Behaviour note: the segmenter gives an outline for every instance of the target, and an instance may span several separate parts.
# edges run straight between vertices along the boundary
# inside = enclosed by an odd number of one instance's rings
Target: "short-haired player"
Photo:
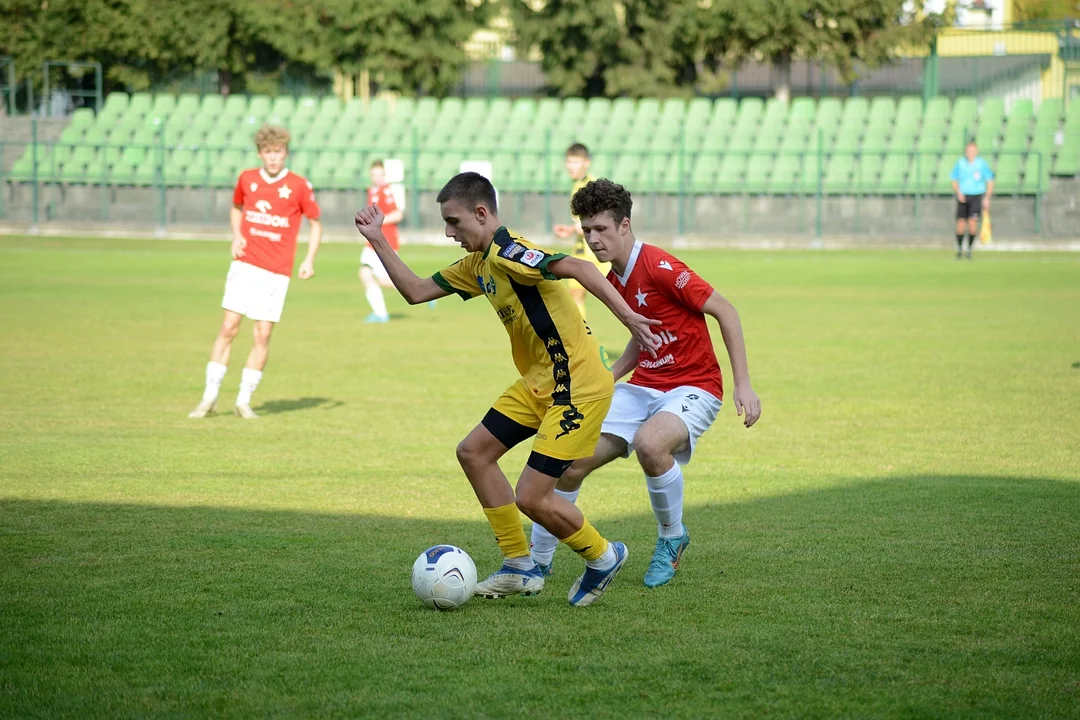
[[[570,195],[571,199],[584,186],[595,179],[590,173],[591,156],[587,147],[581,143],[575,143],[569,146],[565,154],[564,166],[573,184]],[[598,260],[584,240],[579,218],[574,215],[571,208],[572,224],[555,224],[552,231],[559,239],[571,239],[572,255],[595,265],[603,276],[611,269],[609,265]],[[574,279],[565,281],[582,317],[586,318],[586,289]]]
[[[393,250],[399,251],[399,242],[398,224],[404,219],[405,201],[404,196],[397,196],[387,178],[384,162],[377,160],[371,164],[369,171],[370,185],[367,192],[367,206],[378,206],[384,216],[383,233]],[[360,255],[359,277],[365,289],[365,296],[372,311],[365,320],[369,323],[385,323],[390,321],[382,289],[393,287],[391,280],[377,254],[368,242]]]

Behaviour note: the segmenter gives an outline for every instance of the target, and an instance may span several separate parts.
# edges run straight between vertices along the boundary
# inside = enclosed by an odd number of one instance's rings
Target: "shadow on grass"
[[[271,400],[254,409],[257,414],[268,415],[319,408],[323,410],[331,410],[343,406],[344,402],[325,397],[302,397],[304,398],[291,399]]]
[[[470,550],[481,577],[498,565],[498,554],[486,523],[283,511],[0,500],[0,716],[291,715],[490,717],[552,715],[550,707],[573,708],[573,716],[635,717],[660,712],[669,717],[732,716],[936,715],[1076,716],[1080,684],[1080,483],[1035,479],[943,476],[860,481],[818,491],[686,508],[693,541],[671,586],[647,591],[640,582],[653,547],[655,524],[650,513],[591,517],[604,534],[628,542],[632,557],[609,593],[592,609],[569,608],[564,598],[582,563],[563,547],[556,556],[555,574],[540,597],[474,602],[448,615],[423,609],[411,594],[408,572],[417,554],[432,543],[449,542]]]

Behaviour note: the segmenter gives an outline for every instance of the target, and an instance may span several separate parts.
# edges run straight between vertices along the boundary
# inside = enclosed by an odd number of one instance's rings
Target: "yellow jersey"
[[[583,235],[575,233],[572,245],[572,252],[574,256],[592,263],[599,266],[599,264],[594,254],[585,241]],[[575,194],[589,183],[595,181],[596,178],[587,173],[585,177],[574,182],[571,193],[571,202]],[[571,215],[577,222],[577,216],[573,214],[571,208]]]
[[[485,294],[509,336],[514,363],[527,387],[534,396],[553,405],[570,405],[611,396],[614,378],[603,364],[599,348],[564,284],[547,269],[548,264],[566,256],[560,253],[550,253],[501,226],[486,251],[471,253],[431,277],[445,291],[457,294],[466,300]]]

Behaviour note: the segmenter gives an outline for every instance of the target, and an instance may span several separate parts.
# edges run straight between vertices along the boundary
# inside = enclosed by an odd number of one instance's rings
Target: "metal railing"
[[[635,197],[635,228],[684,236],[717,234],[860,235],[920,235],[938,228],[951,207],[952,189],[948,174],[963,148],[940,151],[892,151],[839,149],[820,132],[801,149],[736,149],[688,152],[685,140],[671,151],[594,151],[592,173],[625,184]],[[56,142],[0,143],[0,220],[32,223],[71,220],[127,221],[158,228],[220,223],[227,213],[239,166],[256,167],[260,163],[252,148],[167,146],[161,134],[156,145],[87,145]],[[363,145],[292,149],[288,166],[311,181],[321,196],[342,207],[342,223],[366,200],[367,168],[372,160],[394,157],[404,162],[408,226],[414,229],[441,227],[433,196],[465,160],[489,162],[505,218],[519,226],[548,228],[569,218],[569,181],[562,170],[563,147],[554,147],[549,134],[542,147],[507,148],[474,146],[458,149],[427,147],[415,133],[392,148]],[[1043,195],[1048,191],[1050,158],[1034,151],[1003,151],[988,158],[1000,171],[995,196],[1013,199],[1013,222],[1026,234],[1042,233]]]

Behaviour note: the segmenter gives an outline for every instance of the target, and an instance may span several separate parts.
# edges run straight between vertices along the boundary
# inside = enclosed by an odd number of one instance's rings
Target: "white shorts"
[[[627,450],[624,457],[628,457],[633,450],[633,439],[641,425],[659,412],[666,411],[681,419],[687,428],[689,436],[689,448],[673,456],[678,464],[685,465],[689,463],[698,439],[713,423],[723,403],[712,394],[692,386],[681,386],[667,392],[625,383],[618,383],[615,387],[612,403],[602,426],[601,432],[618,436],[627,442]]]
[[[374,249],[369,246],[365,246],[360,257],[360,262],[361,266],[367,266],[371,268],[377,280],[381,283],[390,283],[390,278],[378,255]]]
[[[288,276],[278,274],[234,259],[229,268],[222,305],[223,309],[242,314],[252,320],[262,321],[279,322],[282,312],[290,280]]]

